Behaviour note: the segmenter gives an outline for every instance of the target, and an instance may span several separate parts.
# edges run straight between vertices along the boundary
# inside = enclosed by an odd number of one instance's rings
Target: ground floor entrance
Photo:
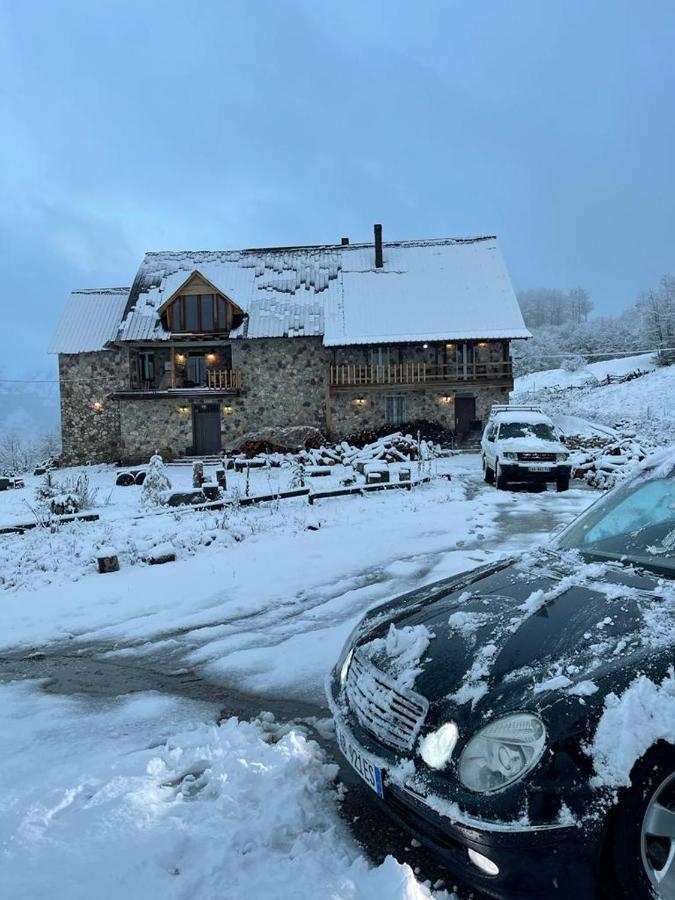
[[[218,454],[222,450],[220,419],[220,404],[194,404],[192,408],[193,422],[193,446],[195,455]]]
[[[474,396],[460,396],[455,396],[455,436],[457,441],[462,442],[471,429],[471,426],[476,417],[476,401]]]

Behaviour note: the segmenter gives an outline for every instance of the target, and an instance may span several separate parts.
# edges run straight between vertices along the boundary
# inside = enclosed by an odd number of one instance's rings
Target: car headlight
[[[345,685],[347,678],[350,665],[353,657],[354,650],[355,649],[351,648],[346,655],[342,664],[339,677],[340,685],[342,688]]]
[[[563,462],[568,460],[569,458],[569,454],[567,453],[559,453],[557,454],[556,455],[556,461],[559,462]]]
[[[503,452],[502,455],[505,459],[513,460],[517,460],[518,456],[517,452]]]
[[[497,791],[520,779],[535,767],[542,755],[546,744],[546,731],[542,722],[536,715],[529,713],[513,713],[495,720],[477,732],[466,745],[460,758],[459,777],[463,785],[473,791],[484,793]]]

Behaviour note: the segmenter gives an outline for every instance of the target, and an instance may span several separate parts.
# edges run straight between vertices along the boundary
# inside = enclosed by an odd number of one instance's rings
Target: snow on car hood
[[[648,658],[658,646],[675,645],[675,587],[617,564],[585,563],[574,553],[557,556],[543,551],[528,555],[514,564],[480,577],[470,585],[403,609],[390,608],[388,619],[366,637],[383,639],[392,621],[398,630],[424,627],[431,636],[425,654],[418,659],[414,689],[426,697],[442,721],[450,709],[457,720],[501,708],[542,705],[561,692],[583,698],[596,694],[604,676],[622,668],[627,656]]]
[[[500,450],[504,451],[530,453],[569,453],[568,449],[559,441],[552,441],[531,437],[524,438],[512,438],[502,439],[498,441]]]

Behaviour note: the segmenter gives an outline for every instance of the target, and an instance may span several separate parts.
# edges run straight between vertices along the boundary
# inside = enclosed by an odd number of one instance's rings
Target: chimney
[[[375,262],[375,268],[383,268],[383,257],[382,234],[382,224],[375,224],[374,227]]]
[[[350,241],[349,242],[349,237],[342,237],[341,240],[341,244],[342,246],[346,246],[349,245]]]

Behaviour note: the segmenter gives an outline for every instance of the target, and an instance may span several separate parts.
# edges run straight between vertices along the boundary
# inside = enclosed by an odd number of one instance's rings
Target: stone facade
[[[242,387],[240,395],[227,401],[231,411],[224,413],[222,431],[224,444],[246,432],[260,427],[302,425],[312,425],[326,432],[326,405],[329,373],[332,351],[322,345],[322,337],[295,337],[232,341],[232,368],[242,372]]]
[[[368,347],[325,348],[320,337],[243,339],[203,348],[213,356],[212,365],[217,369],[225,360],[242,375],[241,391],[231,396],[179,393],[174,396],[132,393],[140,390],[135,350],[113,350],[60,356],[63,462],[73,463],[122,460],[135,463],[146,460],[157,449],[167,459],[193,452],[193,402],[219,405],[222,447],[243,434],[261,427],[313,425],[332,438],[340,439],[365,429],[378,428],[386,424],[387,397],[402,397],[405,421],[424,420],[437,422],[451,432],[455,427],[455,397],[462,395],[476,398],[476,418],[485,421],[492,403],[508,401],[508,387],[481,387],[450,390],[431,385],[340,390],[331,393],[329,386],[330,365],[369,363],[370,351]],[[454,353],[454,345],[422,347],[418,345],[404,345],[396,349],[396,362],[425,362],[436,364]],[[169,362],[170,347],[154,347],[158,391],[165,390],[173,383]],[[508,357],[508,349],[503,342],[475,346],[476,360],[499,362]],[[175,384],[181,387],[184,365],[177,358]],[[181,343],[176,355],[194,348]],[[115,401],[110,395],[116,392],[129,392]]]
[[[476,418],[485,423],[493,403],[508,402],[508,388],[486,387],[454,392],[428,388],[418,390],[402,389],[342,391],[329,400],[330,432],[337,438],[343,438],[366,429],[379,428],[386,423],[387,397],[397,396],[403,398],[405,421],[423,420],[436,422],[449,431],[455,431],[455,399],[458,395],[474,397],[476,404]],[[396,430],[396,426],[392,424],[392,430]]]
[[[62,459],[65,464],[93,462],[111,462],[119,459],[121,439],[119,406],[116,402],[109,399],[109,392],[127,387],[129,382],[129,369],[128,354],[126,350],[105,350],[85,353],[59,355],[60,399],[61,409]]]

